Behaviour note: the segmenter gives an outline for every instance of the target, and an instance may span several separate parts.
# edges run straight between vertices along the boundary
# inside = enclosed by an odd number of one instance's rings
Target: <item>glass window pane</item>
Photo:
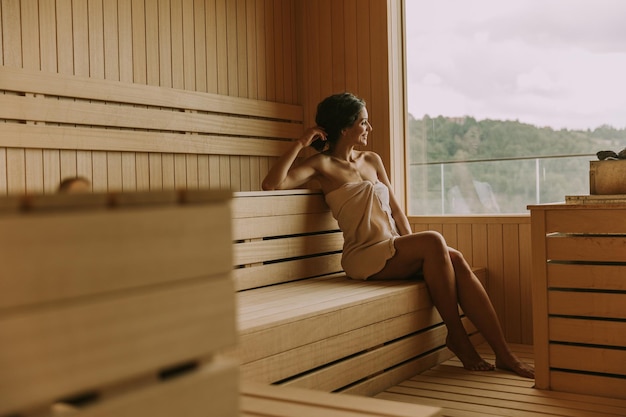
[[[409,190],[409,214],[525,213],[527,204],[562,202],[566,195],[589,194],[589,161],[596,160],[596,152],[603,150],[621,151],[626,146],[626,26],[623,22],[626,11],[626,2],[619,0],[439,0],[435,2],[405,0],[408,114],[409,133],[407,147]]]

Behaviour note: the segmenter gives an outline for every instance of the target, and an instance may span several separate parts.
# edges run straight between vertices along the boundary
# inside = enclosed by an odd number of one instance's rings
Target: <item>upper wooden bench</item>
[[[321,193],[303,190],[289,191],[235,193],[233,201],[234,279],[238,308],[239,348],[230,354],[241,360],[242,379],[275,384],[370,395],[378,392],[453,356],[445,346],[446,330],[438,313],[432,305],[425,283],[419,280],[367,281],[353,280],[345,276],[340,265],[343,237]],[[470,323],[465,319],[469,333],[475,332]],[[485,270],[475,269],[483,279]]]

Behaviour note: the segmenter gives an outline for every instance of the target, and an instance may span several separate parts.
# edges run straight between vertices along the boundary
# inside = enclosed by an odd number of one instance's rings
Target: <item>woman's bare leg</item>
[[[408,278],[415,275],[421,267],[433,303],[440,314],[447,328],[448,332],[446,343],[450,350],[455,353],[462,362],[465,368],[471,370],[494,370],[493,366],[482,359],[475,349],[468,337],[458,313],[458,307],[457,280],[447,244],[440,234],[433,232],[422,232],[397,238],[395,242],[396,254],[387,263],[384,269],[370,278],[379,279]]]
[[[534,368],[520,361],[511,351],[505,339],[495,310],[484,288],[460,252],[450,248],[451,258],[456,275],[457,291],[459,298],[459,303],[466,314],[485,338],[496,354],[496,367],[509,370],[525,377],[534,378]]]

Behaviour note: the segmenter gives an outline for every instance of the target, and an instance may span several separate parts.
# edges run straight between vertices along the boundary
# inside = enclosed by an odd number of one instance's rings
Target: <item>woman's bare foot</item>
[[[461,339],[457,341],[453,341],[450,335],[448,335],[446,341],[446,345],[462,362],[465,369],[472,371],[492,371],[495,369],[494,365],[487,362],[479,355],[467,337],[465,340]]]
[[[535,375],[533,367],[521,361],[512,354],[507,360],[500,360],[499,356],[496,359],[496,367],[500,369],[511,371],[517,374],[522,377],[534,379]]]

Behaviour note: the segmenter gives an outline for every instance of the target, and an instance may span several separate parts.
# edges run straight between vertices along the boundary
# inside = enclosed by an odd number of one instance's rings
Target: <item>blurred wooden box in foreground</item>
[[[589,173],[590,183],[590,194],[595,195],[609,195],[626,194],[626,160],[605,160],[601,161],[590,161],[590,169]]]
[[[9,198],[0,201],[0,341],[0,415],[46,415],[61,403],[73,409],[74,415],[234,416],[238,414],[237,365],[216,356],[217,351],[236,344],[234,292],[232,282],[230,193],[203,191],[179,193],[173,191],[153,193],[61,195]]]

